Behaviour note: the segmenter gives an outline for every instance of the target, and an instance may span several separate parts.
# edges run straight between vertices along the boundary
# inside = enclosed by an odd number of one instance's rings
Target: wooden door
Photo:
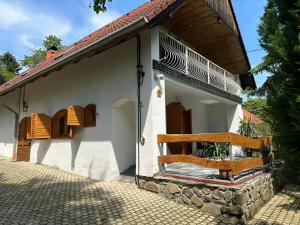
[[[191,110],[186,111],[184,107],[179,103],[171,103],[167,105],[167,110],[166,114],[167,118],[167,133],[170,134],[188,134],[192,133],[191,119]],[[167,145],[169,149],[171,153],[172,154],[191,154],[192,152],[192,145],[189,143],[171,143]]]
[[[19,125],[18,141],[17,152],[17,161],[29,161],[30,159],[30,153],[31,141],[32,140],[28,139],[28,135],[27,131],[31,128],[27,127],[29,126],[29,122],[30,118],[28,117],[25,118],[23,118]]]

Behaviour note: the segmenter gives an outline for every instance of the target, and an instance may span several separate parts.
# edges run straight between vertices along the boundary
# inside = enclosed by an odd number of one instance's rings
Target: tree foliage
[[[100,12],[105,12],[107,10],[106,5],[107,2],[111,2],[113,0],[94,0],[90,3],[90,7],[93,8],[94,11],[98,14]]]
[[[244,102],[242,106],[243,106],[243,108],[252,113],[258,116],[264,120],[267,118],[267,112],[266,114],[267,104],[266,99],[262,98],[251,98]]]
[[[32,67],[36,66],[39,63],[45,59],[45,55],[47,50],[54,46],[59,50],[63,49],[64,47],[62,43],[62,40],[54,35],[48,35],[43,42],[43,47],[35,50],[33,50],[32,54],[27,56],[25,54],[23,61],[22,59],[22,64],[23,66]]]
[[[14,55],[13,55],[9,52],[5,52],[4,54],[0,55],[0,59],[1,63],[5,66],[7,71],[14,73],[18,72],[20,69],[20,65],[17,61]]]
[[[268,0],[267,5],[258,30],[260,37],[260,44],[267,54],[263,59],[262,63],[257,66],[254,70],[256,73],[264,71],[268,72],[270,75],[262,86],[254,94],[261,96],[265,96],[267,104],[266,111],[270,118],[269,122],[274,133],[274,138],[280,147],[281,155],[286,161],[285,167],[286,177],[291,181],[300,182],[300,88],[300,37],[299,33],[300,15],[300,0]]]
[[[2,84],[16,76],[16,73],[20,70],[20,66],[15,57],[9,52],[5,52],[4,54],[0,55],[0,84]]]

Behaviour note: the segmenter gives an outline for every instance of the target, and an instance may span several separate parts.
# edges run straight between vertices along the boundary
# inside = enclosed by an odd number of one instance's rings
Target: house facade
[[[53,166],[66,171],[101,180],[113,180],[133,165],[138,176],[151,177],[161,171],[156,157],[167,152],[181,154],[192,154],[197,146],[184,144],[175,145],[164,148],[157,144],[157,135],[169,133],[195,133],[238,132],[239,119],[243,118],[241,90],[247,88],[255,88],[255,81],[249,72],[250,66],[230,1],[204,0],[152,0],[59,52],[51,50],[47,52],[46,59],[34,68],[29,69],[12,80],[0,87],[0,155],[23,161],[28,161]],[[232,148],[231,156],[243,154],[239,148]]]

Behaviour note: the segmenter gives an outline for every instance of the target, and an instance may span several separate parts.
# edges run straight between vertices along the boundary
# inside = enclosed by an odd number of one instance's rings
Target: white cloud
[[[24,46],[30,50],[33,50],[31,51],[38,49],[39,47],[35,45],[29,40],[30,38],[29,36],[25,35],[24,34],[21,38],[21,40]]]
[[[23,4],[19,2],[9,1],[0,0],[0,7],[1,11],[0,16],[0,31],[13,32],[17,35],[26,48],[35,48],[34,44],[31,43],[29,39],[44,39],[44,37],[48,35],[53,34],[61,38],[63,38],[69,34],[72,30],[72,26],[70,22],[66,19],[62,17],[55,15],[55,12],[38,10],[32,7],[28,4]]]
[[[115,10],[108,10],[107,12],[103,13],[99,13],[98,15],[95,13],[94,12],[90,19],[90,22],[92,26],[92,29],[95,30],[100,28],[104,26],[121,16],[121,13]]]
[[[28,20],[28,18],[26,14],[23,13],[25,12],[21,9],[12,5],[7,2],[4,2],[0,1],[0,10],[1,8],[0,19],[1,23],[0,24],[0,30],[1,28],[3,29],[8,28],[17,24],[21,22],[25,22],[25,24]]]

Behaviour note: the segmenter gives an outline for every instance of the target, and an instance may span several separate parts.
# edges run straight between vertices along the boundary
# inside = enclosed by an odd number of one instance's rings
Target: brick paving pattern
[[[282,191],[273,197],[255,216],[253,220],[249,222],[249,225],[300,225],[300,187],[287,187]]]
[[[226,224],[219,219],[203,212],[194,210],[184,205],[180,205],[156,195],[143,190],[137,189],[135,185],[126,183],[116,182],[101,182],[93,180],[45,166],[31,163],[17,162],[11,162],[4,158],[0,158],[0,225],[35,224],[63,224],[78,224],[82,225],[95,224],[142,224],[149,225],[153,224],[158,225],[168,224],[173,225],[194,225],[198,224],[209,225],[219,225]],[[299,188],[287,188],[283,192],[276,196],[256,215],[254,220],[250,221],[250,225],[272,225],[287,224],[296,225],[300,224],[299,203]]]
[[[177,204],[152,193],[142,190],[137,189],[135,185],[126,183],[116,182],[100,182],[62,171],[46,166],[22,162],[10,162],[6,159],[0,158],[0,224],[6,225],[23,224],[45,224],[49,225],[54,224],[78,224],[82,225],[95,224],[124,224],[128,225],[135,224],[155,225],[168,224],[192,225],[199,224],[210,225],[225,224],[218,219],[200,211],[196,211],[186,206]]]

